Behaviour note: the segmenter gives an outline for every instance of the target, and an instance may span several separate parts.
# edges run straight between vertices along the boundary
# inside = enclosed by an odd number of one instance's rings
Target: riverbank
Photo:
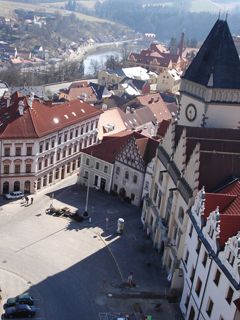
[[[118,49],[120,51],[124,45],[128,44],[132,44],[141,39],[135,39],[131,40],[127,40],[115,42],[107,43],[103,43],[91,44],[81,47],[77,50],[78,51],[73,53],[66,59],[69,61],[82,61],[89,55],[95,54],[96,53],[100,53],[105,51],[108,50],[110,51]]]

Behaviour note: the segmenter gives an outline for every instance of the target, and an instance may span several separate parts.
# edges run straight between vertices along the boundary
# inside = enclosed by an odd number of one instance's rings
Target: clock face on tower
[[[186,117],[190,122],[191,120],[191,122],[195,120],[197,115],[197,111],[195,105],[191,104],[189,104],[186,108],[185,115],[186,113]]]

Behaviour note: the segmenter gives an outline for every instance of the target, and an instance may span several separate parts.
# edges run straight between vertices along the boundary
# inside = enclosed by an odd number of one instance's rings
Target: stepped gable
[[[227,21],[217,20],[217,21],[210,32],[199,51],[182,78],[202,85],[215,88],[238,89],[240,88],[240,64],[239,57],[228,26]]]

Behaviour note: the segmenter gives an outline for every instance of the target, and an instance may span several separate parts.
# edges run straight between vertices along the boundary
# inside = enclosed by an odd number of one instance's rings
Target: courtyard
[[[73,320],[77,319],[90,320],[104,320],[113,319],[127,314],[135,319],[142,319],[144,315],[152,315],[154,319],[163,319],[165,315],[169,319],[181,319],[177,303],[169,303],[167,297],[169,290],[165,272],[161,268],[161,259],[158,253],[154,252],[151,242],[142,229],[140,218],[140,209],[124,202],[115,197],[90,188],[88,211],[91,218],[80,223],[63,217],[57,217],[45,214],[45,210],[52,204],[56,207],[63,207],[68,206],[83,213],[85,208],[86,190],[76,185],[76,176],[72,176],[58,184],[47,189],[34,196],[33,205],[25,206],[20,199],[11,203],[1,199],[0,222],[0,286],[2,290],[3,303],[9,297],[28,291],[33,295],[37,309],[36,319],[57,320]],[[117,218],[124,218],[125,226],[122,236],[117,234]],[[131,271],[137,287],[130,288],[125,285]],[[155,310],[155,305],[161,305],[160,311]]]

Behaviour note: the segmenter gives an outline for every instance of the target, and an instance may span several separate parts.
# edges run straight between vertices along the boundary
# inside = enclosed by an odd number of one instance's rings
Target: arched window
[[[14,190],[12,191],[20,191],[20,182],[19,181],[15,181],[14,184]]]
[[[41,178],[38,178],[37,183],[37,190],[41,189]]]
[[[3,184],[3,194],[9,193],[9,182],[5,181]]]
[[[25,181],[24,186],[24,192],[26,193],[30,193],[31,187],[31,182],[29,181]]]
[[[43,186],[45,187],[47,184],[47,176],[46,174],[43,178]]]
[[[181,224],[183,222],[184,218],[184,211],[182,207],[179,208],[178,218]]]

